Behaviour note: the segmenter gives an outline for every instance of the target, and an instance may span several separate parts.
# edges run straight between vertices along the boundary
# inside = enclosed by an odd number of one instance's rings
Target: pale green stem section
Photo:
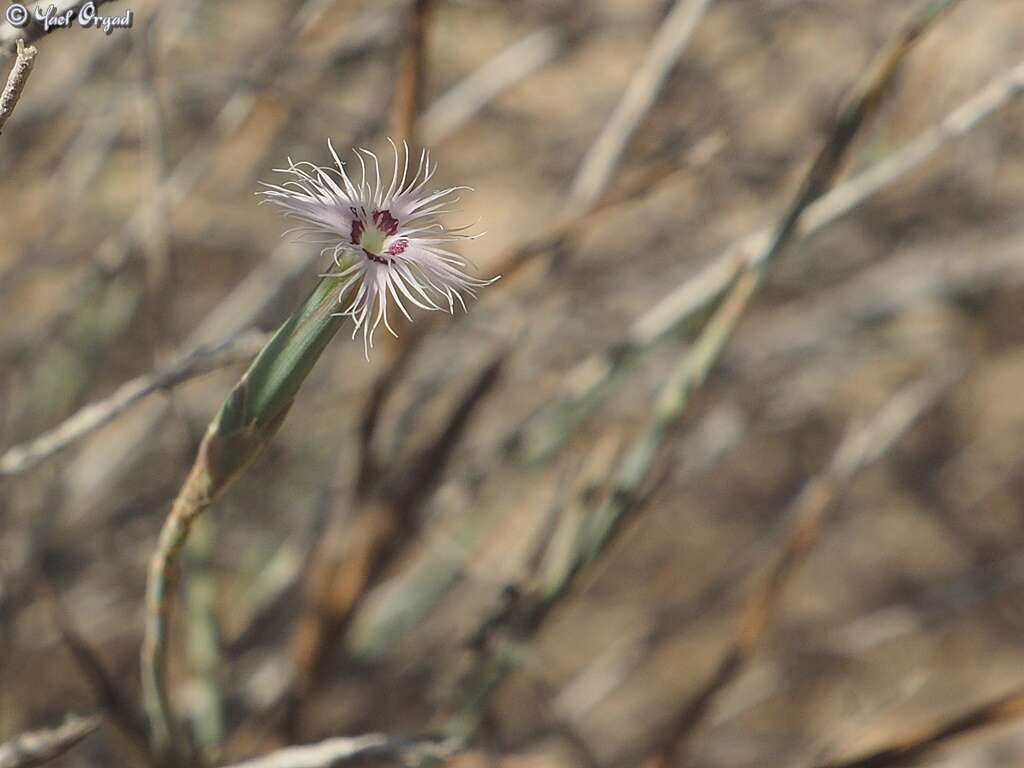
[[[186,568],[185,599],[187,610],[188,655],[194,675],[193,684],[196,688],[197,702],[191,719],[195,743],[204,754],[221,743],[224,734],[223,695],[221,688],[222,671],[220,663],[221,635],[216,611],[217,586],[214,562],[216,547],[216,523],[209,516],[196,519],[186,549]]]
[[[174,721],[167,685],[167,645],[171,606],[179,574],[181,553],[194,523],[262,451],[284,419],[300,387],[344,319],[336,315],[336,296],[343,283],[333,275],[323,278],[306,302],[272,337],[237,384],[206,431],[191,470],[176,499],[162,529],[150,567],[146,600],[146,627],[141,659],[143,696],[155,752],[180,760],[186,752],[183,738]]]

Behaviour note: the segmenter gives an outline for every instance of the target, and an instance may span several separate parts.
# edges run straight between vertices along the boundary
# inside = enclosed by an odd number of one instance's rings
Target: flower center
[[[353,217],[350,238],[353,245],[359,247],[369,260],[382,264],[390,264],[392,260],[389,256],[396,256],[402,253],[408,245],[408,241],[404,239],[395,240],[389,244],[387,240],[397,232],[399,225],[397,219],[387,210],[374,210],[369,216],[365,209],[358,209],[350,208]]]

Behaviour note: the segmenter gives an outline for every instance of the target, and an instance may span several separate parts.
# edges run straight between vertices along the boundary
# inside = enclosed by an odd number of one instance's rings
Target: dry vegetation
[[[15,30],[0,22],[1,70],[21,79],[0,103],[0,766],[249,764],[266,768],[373,762],[517,767],[1024,765],[1024,613],[1024,104],[1024,0],[960,0],[916,39],[905,26],[923,3],[886,0],[248,0],[118,0],[103,13],[135,12],[132,30],[59,30],[35,39],[34,68],[16,62]],[[431,146],[443,183],[471,185],[453,225],[478,220],[488,234],[462,248],[484,275],[503,274],[463,316],[418,316],[364,360],[362,344],[339,334],[323,355],[272,443],[192,530],[170,631],[169,688],[186,746],[177,757],[154,753],[139,680],[147,570],[160,530],[209,422],[261,343],[307,296],[322,266],[309,247],[281,240],[282,220],[252,194],[288,156],[328,163],[327,144],[387,150],[387,134]]]

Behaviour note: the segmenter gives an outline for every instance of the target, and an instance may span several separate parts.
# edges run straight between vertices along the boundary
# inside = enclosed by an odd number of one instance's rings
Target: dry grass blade
[[[248,360],[266,343],[269,335],[253,330],[214,348],[197,350],[168,366],[127,381],[108,397],[85,406],[56,427],[26,443],[8,448],[0,457],[0,477],[20,474],[63,450],[117,418],[146,397],[187,382],[196,377],[220,368]]]
[[[994,701],[982,704],[948,721],[911,733],[869,754],[847,760],[832,761],[819,765],[818,768],[892,768],[911,764],[953,741],[976,733],[987,728],[1018,718],[1024,713],[1024,691],[1019,690]]]
[[[613,469],[621,447],[621,435],[613,431],[597,441],[581,465],[565,472],[566,477],[559,483],[568,486],[567,501],[560,492],[552,505],[545,522],[537,531],[526,558],[524,572],[518,583],[506,585],[501,605],[479,623],[468,645],[480,654],[502,639],[502,634],[509,630],[515,633],[529,632],[530,628],[519,624],[523,619],[522,610],[528,596],[537,591],[550,592],[566,579],[565,569],[572,567],[575,544],[587,520],[593,498],[600,495],[607,483],[609,472]]]
[[[915,382],[897,394],[863,427],[851,430],[838,446],[828,467],[822,474],[806,483],[787,516],[792,522],[781,554],[758,589],[749,599],[743,612],[738,633],[731,647],[707,682],[681,709],[673,720],[668,737],[658,750],[645,764],[645,768],[665,768],[686,763],[690,739],[711,712],[717,698],[746,668],[771,618],[776,614],[786,585],[817,540],[824,527],[829,511],[854,475],[879,459],[929,410],[935,406],[959,376],[947,373]]]
[[[611,117],[605,125],[600,135],[591,146],[573,182],[568,207],[570,214],[590,209],[604,193],[632,137],[646,115],[654,104],[658,94],[681,55],[711,0],[678,0],[661,26],[652,44],[647,58],[635,74]]]
[[[43,765],[61,756],[97,729],[101,722],[99,717],[94,716],[86,717],[70,716],[61,726],[51,729],[40,730],[24,733],[0,745],[0,768],[28,768]]]
[[[20,38],[17,42],[17,55],[8,77],[6,84],[0,96],[0,134],[13,112],[22,94],[34,66],[37,49],[32,46],[25,47],[24,43]]]

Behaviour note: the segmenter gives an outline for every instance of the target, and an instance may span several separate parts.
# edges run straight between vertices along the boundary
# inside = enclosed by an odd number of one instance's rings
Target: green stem
[[[248,467],[274,435],[287,414],[296,394],[324,349],[344,320],[336,314],[335,297],[343,282],[334,274],[323,278],[299,310],[288,319],[262,349],[232,391],[209,426],[200,445],[195,462],[164,523],[150,567],[146,600],[146,627],[141,659],[143,696],[154,749],[160,755],[178,760],[186,754],[185,743],[174,721],[167,683],[168,631],[172,604],[180,573],[180,556],[194,523],[233,482]]]

